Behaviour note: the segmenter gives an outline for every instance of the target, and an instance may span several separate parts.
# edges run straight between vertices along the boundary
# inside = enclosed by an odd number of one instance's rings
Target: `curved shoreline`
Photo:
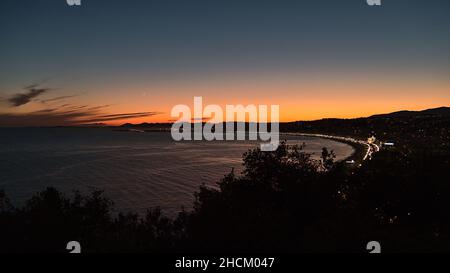
[[[300,133],[281,133],[285,135],[296,136],[316,137],[319,138],[328,139],[350,145],[354,150],[352,154],[342,161],[352,161],[359,166],[362,162],[370,158],[373,153],[379,150],[378,146],[374,147],[370,144],[365,141],[354,139],[354,138],[338,136],[320,134]]]

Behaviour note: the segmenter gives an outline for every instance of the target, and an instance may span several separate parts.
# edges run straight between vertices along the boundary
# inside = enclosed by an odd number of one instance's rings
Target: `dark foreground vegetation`
[[[442,107],[420,111],[401,111],[388,114],[375,115],[370,117],[350,119],[325,119],[313,121],[284,123],[280,124],[280,130],[286,132],[291,132],[314,133],[352,137],[365,139],[370,136],[375,136],[377,139],[385,141],[394,141],[397,147],[400,147],[405,150],[414,150],[418,152],[432,152],[437,154],[449,152],[450,146],[450,107]]]
[[[13,207],[4,193],[0,193],[0,252],[64,252],[68,241],[80,241],[84,252],[243,252],[365,252],[366,243],[373,240],[379,241],[382,245],[383,252],[446,252],[450,251],[449,228],[450,203],[449,176],[449,153],[416,153],[409,150],[396,149],[384,150],[374,155],[373,159],[359,168],[348,168],[342,163],[333,163],[333,153],[323,150],[322,160],[314,160],[299,147],[289,147],[284,144],[275,152],[250,151],[244,155],[244,170],[242,174],[229,173],[219,184],[220,189],[212,189],[202,185],[197,193],[193,212],[182,211],[175,220],[164,217],[159,209],[152,209],[143,217],[133,214],[113,214],[111,201],[98,191],[86,197],[76,193],[68,197],[54,189],[49,188],[35,195],[22,207]]]

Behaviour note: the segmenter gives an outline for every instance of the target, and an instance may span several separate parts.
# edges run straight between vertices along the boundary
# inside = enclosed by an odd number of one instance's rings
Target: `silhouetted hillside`
[[[439,107],[441,108],[426,109],[428,110],[418,111],[399,111],[387,114],[382,114],[374,115],[368,118],[396,118],[401,117],[399,118],[406,117],[421,117],[430,116],[441,117],[450,116],[450,107]]]
[[[404,111],[364,118],[348,119],[327,119],[312,121],[302,121],[280,124],[280,131],[285,132],[316,133],[333,135],[346,136],[363,139],[373,136],[382,141],[394,141],[397,145],[418,150],[421,149],[431,152],[435,151],[448,153],[450,150],[450,116],[448,107],[440,107],[442,108],[430,109],[416,112],[412,111]]]

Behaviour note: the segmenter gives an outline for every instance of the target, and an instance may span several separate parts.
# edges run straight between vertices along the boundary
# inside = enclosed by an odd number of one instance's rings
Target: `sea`
[[[245,152],[260,145],[255,141],[173,141],[169,132],[137,132],[117,131],[111,128],[2,128],[0,132],[0,189],[4,190],[14,205],[21,206],[34,194],[48,187],[54,187],[69,196],[76,190],[86,194],[98,189],[104,191],[105,196],[114,201],[114,212],[134,212],[142,214],[149,208],[160,207],[166,215],[173,216],[183,208],[187,210],[192,209],[195,193],[203,183],[211,187],[217,187],[217,183],[234,168],[236,175],[242,171],[242,157]],[[323,147],[334,151],[339,161],[353,154],[354,149],[347,144],[327,139],[313,137],[280,135],[280,139],[285,140],[290,144],[305,144],[305,152],[311,153],[315,158],[319,158]]]

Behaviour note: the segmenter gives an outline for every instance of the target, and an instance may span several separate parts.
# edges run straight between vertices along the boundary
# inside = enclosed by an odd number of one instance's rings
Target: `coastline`
[[[355,150],[352,154],[346,158],[341,161],[343,162],[350,161],[354,161],[354,164],[358,166],[371,155],[371,146],[366,142],[352,138],[339,136],[329,135],[318,134],[304,133],[290,132],[286,132],[281,135],[299,136],[314,137],[319,138],[328,139],[339,142],[344,143],[351,146]]]
[[[373,149],[371,145],[365,141],[349,137],[338,136],[332,135],[316,134],[308,133],[288,132],[284,132],[279,135],[298,136],[313,137],[318,138],[327,139],[342,143],[349,145],[353,148],[354,152],[349,156],[339,161],[342,161],[340,162],[353,161],[355,162],[353,164],[359,165],[368,158],[369,158],[372,153],[379,150],[378,146],[375,145],[377,149]],[[142,133],[149,132],[170,132],[170,130],[145,130],[129,129],[123,128],[125,129],[116,129],[113,131],[138,132]]]

